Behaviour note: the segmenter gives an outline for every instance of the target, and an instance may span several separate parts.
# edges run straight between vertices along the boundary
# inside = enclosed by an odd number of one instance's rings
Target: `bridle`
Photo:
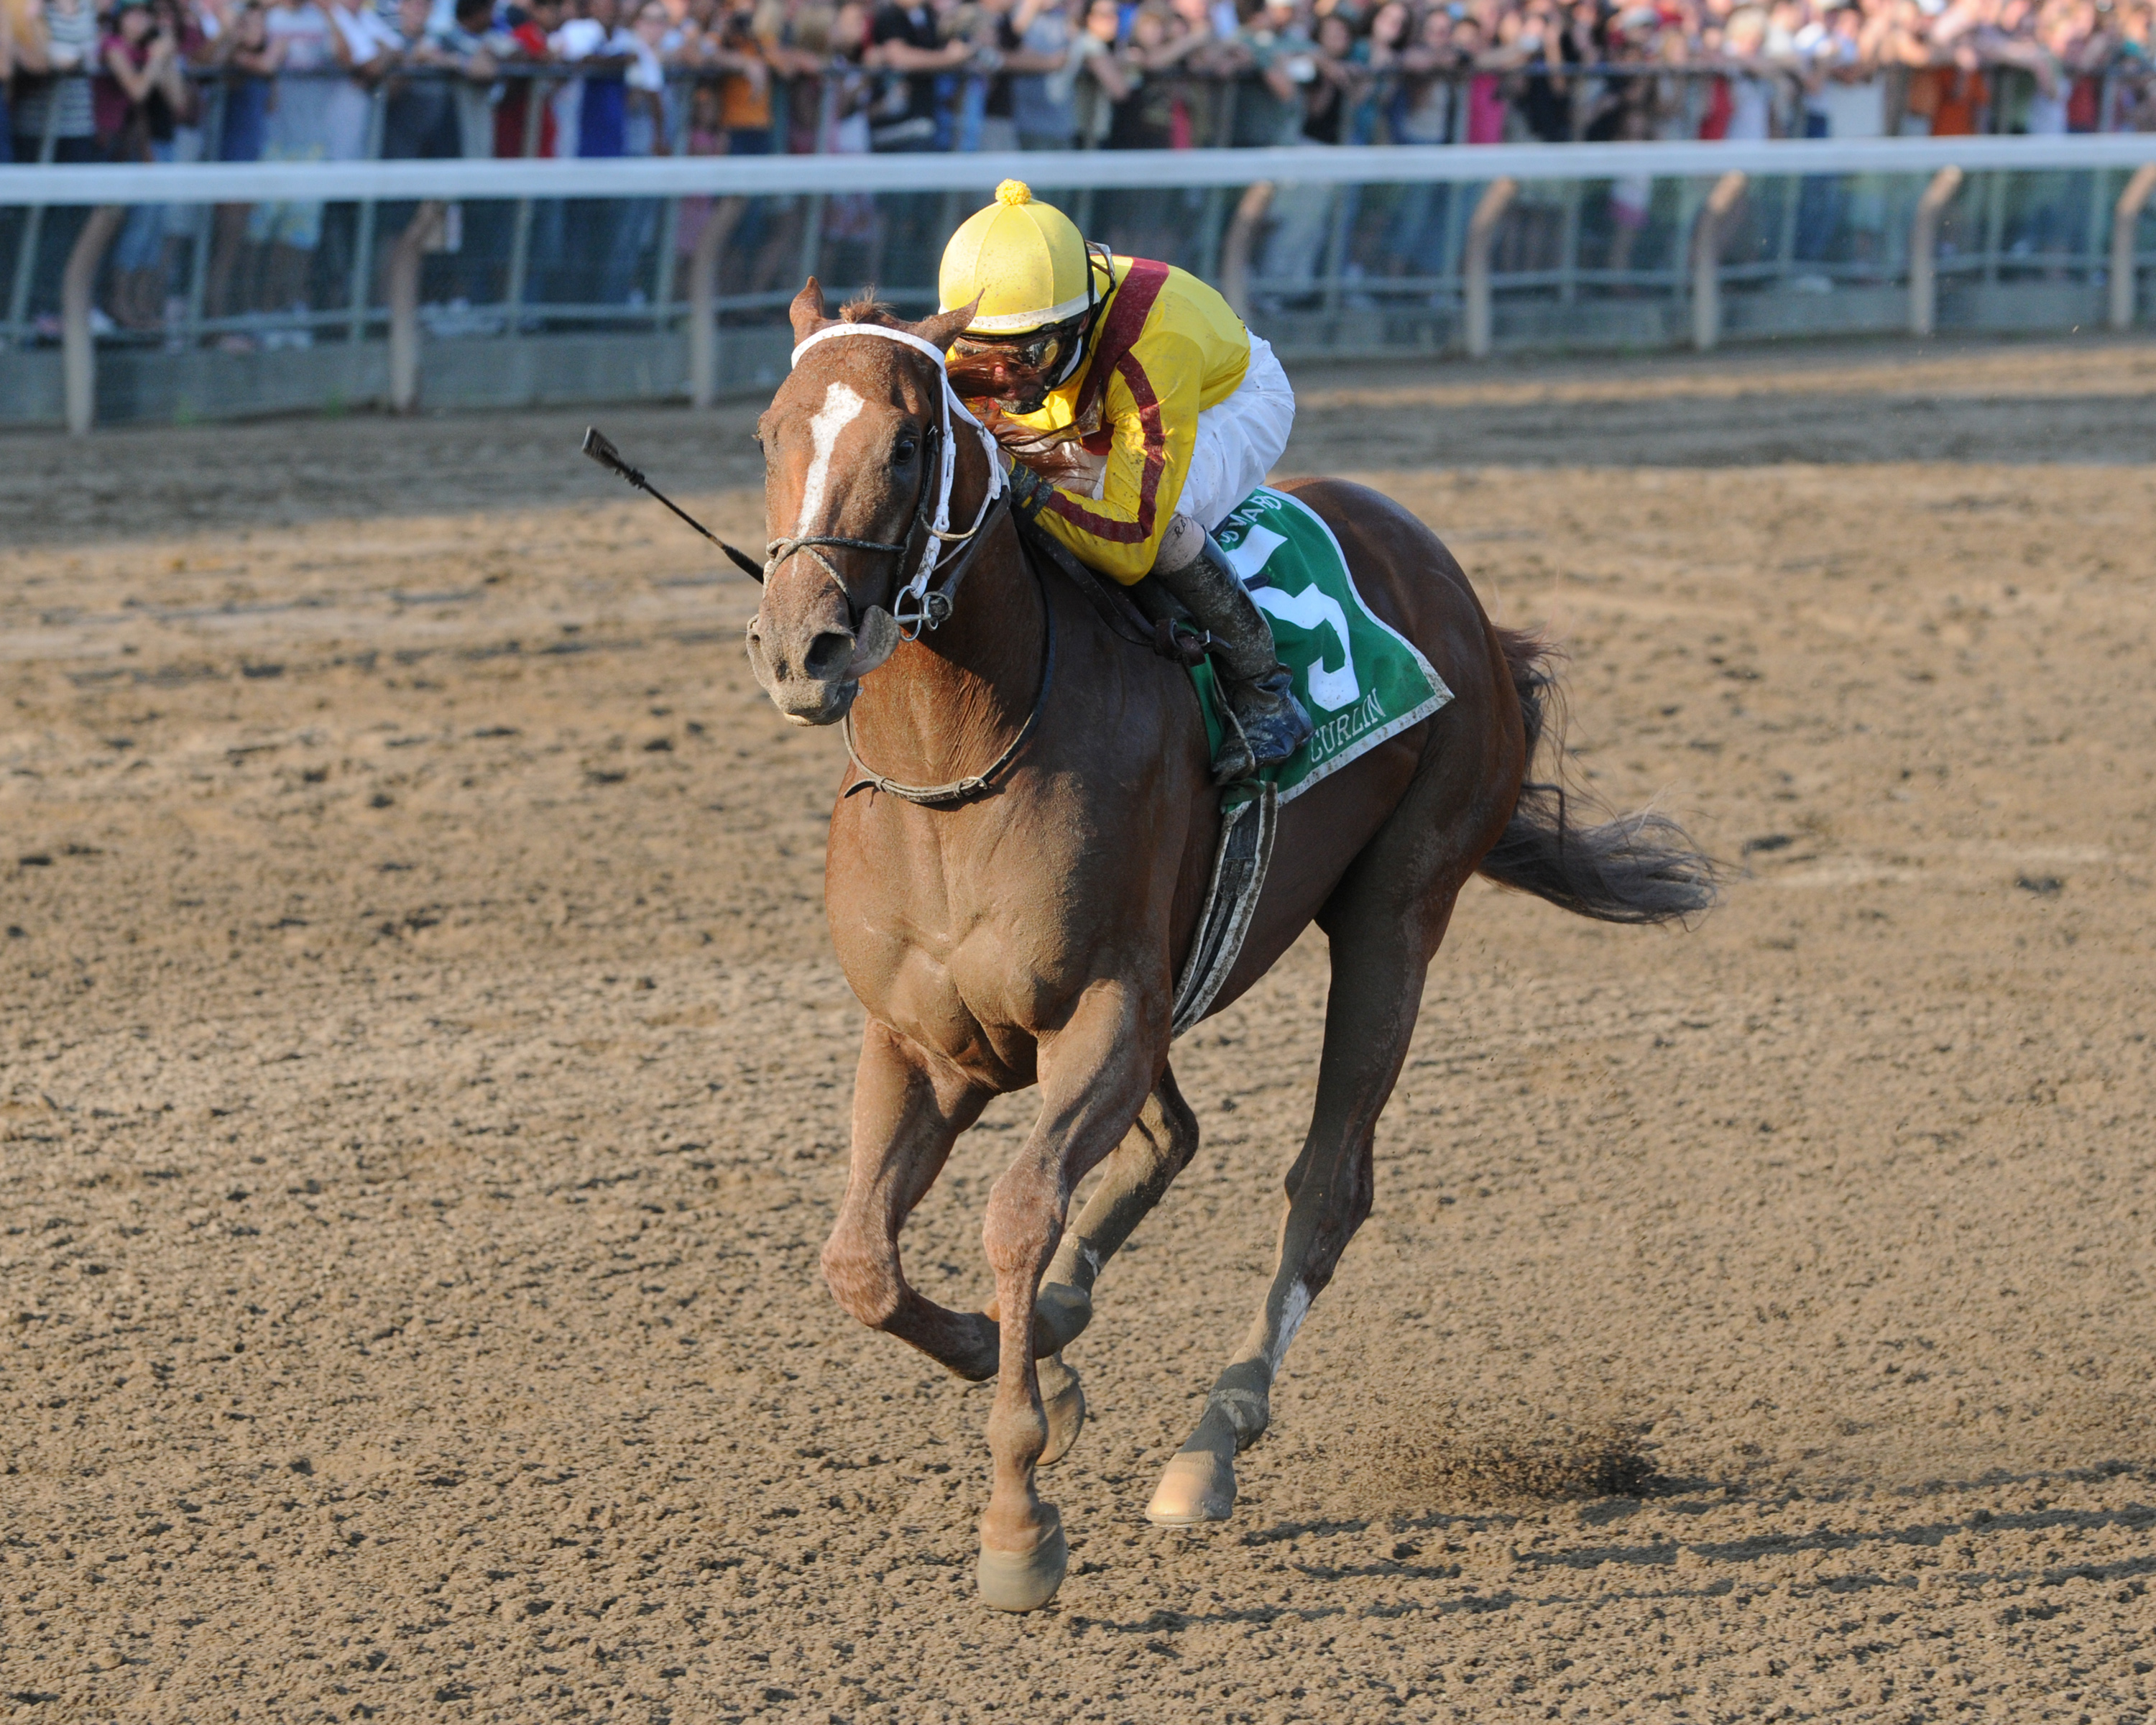
[[[894,543],[836,535],[803,535],[768,542],[762,577],[767,580],[788,560],[805,552],[816,559],[845,593],[844,579],[828,553],[834,549],[857,550],[901,558],[901,571],[916,535],[925,539],[919,564],[893,598],[890,612],[901,639],[911,640],[949,620],[957,587],[977,553],[996,510],[1009,506],[999,447],[992,434],[971,413],[950,382],[944,355],[920,336],[881,325],[839,323],[811,335],[793,349],[793,362],[823,341],[865,335],[897,342],[924,354],[934,363],[942,391],[940,417],[926,431],[921,485],[906,539]],[[993,786],[1029,740],[1045,710],[1056,659],[1054,607],[1042,589],[1045,634],[1041,677],[1029,716],[998,757],[981,773],[937,786],[911,786],[878,775],[860,758],[849,711],[841,725],[851,764],[861,775],[842,792],[842,798],[870,788],[923,806],[950,805],[969,800]],[[951,425],[954,416],[979,434],[987,459],[988,490],[972,526],[961,532],[949,528],[957,459]],[[932,462],[938,473],[933,511],[930,507],[929,471]]]
[[[894,596],[890,611],[902,639],[911,640],[947,620],[954,606],[956,588],[1005,489],[998,446],[991,433],[969,412],[949,381],[945,357],[932,343],[911,332],[875,323],[830,325],[804,339],[792,352],[794,366],[810,348],[829,340],[861,335],[891,341],[921,352],[934,363],[941,388],[940,418],[926,429],[921,486],[906,538],[894,543],[837,535],[800,535],[767,542],[762,578],[767,582],[788,560],[805,552],[815,558],[844,592],[844,578],[828,553],[833,549],[848,549],[896,557],[903,562],[917,536],[924,542],[920,563]],[[979,435],[987,457],[988,488],[972,526],[961,532],[951,531],[951,504],[956,475],[956,449],[952,434],[953,414]],[[930,486],[932,465],[938,475],[932,515]],[[944,561],[953,546],[964,547],[948,565]],[[930,583],[941,572],[947,578],[932,591]]]

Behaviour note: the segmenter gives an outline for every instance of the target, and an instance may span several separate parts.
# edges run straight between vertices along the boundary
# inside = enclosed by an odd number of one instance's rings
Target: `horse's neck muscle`
[[[899,649],[880,670],[865,680],[853,713],[857,744],[875,772],[906,783],[943,783],[978,772],[996,757],[1030,713],[1039,688],[1044,642],[1042,600],[1007,512],[988,526],[960,585],[952,615],[942,627]]]

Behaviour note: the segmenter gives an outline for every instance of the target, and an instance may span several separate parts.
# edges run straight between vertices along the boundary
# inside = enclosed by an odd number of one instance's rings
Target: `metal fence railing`
[[[2156,175],[2156,135],[2052,137],[1036,153],[103,165],[0,167],[3,279],[20,279],[31,216],[69,229],[54,310],[15,322],[16,352],[0,356],[1,416],[23,422],[207,416],[363,401],[393,405],[717,393],[766,381],[783,359],[783,307],[805,275],[878,288],[904,309],[927,306],[942,239],[1001,176],[1023,175],[1117,249],[1168,259],[1219,282],[1250,321],[1289,352],[1486,352],[1504,344],[1640,346],[1857,329],[2131,325],[2152,244],[2143,218]],[[215,273],[221,230],[281,285],[239,308]],[[130,271],[181,285],[164,316],[130,290]]]

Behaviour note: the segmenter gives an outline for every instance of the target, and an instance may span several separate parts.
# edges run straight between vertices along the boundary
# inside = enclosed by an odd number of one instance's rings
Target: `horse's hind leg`
[[[1395,1083],[1415,1025],[1425,973],[1466,873],[1450,871],[1419,901],[1406,906],[1368,850],[1320,920],[1331,939],[1332,974],[1315,1112],[1303,1149],[1286,1177],[1287,1204],[1275,1274],[1256,1320],[1211,1390],[1202,1419],[1180,1452],[1172,1458],[1146,1512],[1157,1525],[1179,1526],[1226,1518],[1235,1498],[1234,1457],[1266,1429],[1270,1389],[1314,1296],[1327,1284],[1349,1240],[1369,1213],[1373,1195],[1373,1128]]]
[[[1044,1279],[1043,1300],[1055,1298],[1057,1290],[1070,1289],[1083,1299],[1059,1298],[1058,1303],[1090,1317],[1091,1290],[1101,1269],[1164,1194],[1173,1180],[1189,1163],[1199,1143],[1199,1122],[1177,1088],[1171,1068],[1164,1068],[1137,1121],[1107,1160],[1102,1178],[1075,1223],[1068,1229]],[[1083,1429],[1086,1404],[1078,1375],[1063,1360],[1060,1352],[1041,1362],[1037,1370],[1050,1439],[1037,1466],[1050,1466],[1066,1454]]]
[[[1172,1068],[1164,1067],[1135,1123],[1106,1162],[1102,1178],[1078,1219],[1066,1234],[1047,1273],[1047,1281],[1074,1286],[1089,1296],[1101,1271],[1165,1194],[1169,1185],[1194,1157],[1199,1141],[1199,1122],[1175,1084]]]

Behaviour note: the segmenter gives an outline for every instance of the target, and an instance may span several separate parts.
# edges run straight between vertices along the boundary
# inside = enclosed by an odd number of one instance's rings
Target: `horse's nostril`
[[[841,672],[850,661],[855,643],[851,635],[831,631],[819,633],[811,643],[803,661],[803,670],[809,677],[819,680],[829,679]]]

